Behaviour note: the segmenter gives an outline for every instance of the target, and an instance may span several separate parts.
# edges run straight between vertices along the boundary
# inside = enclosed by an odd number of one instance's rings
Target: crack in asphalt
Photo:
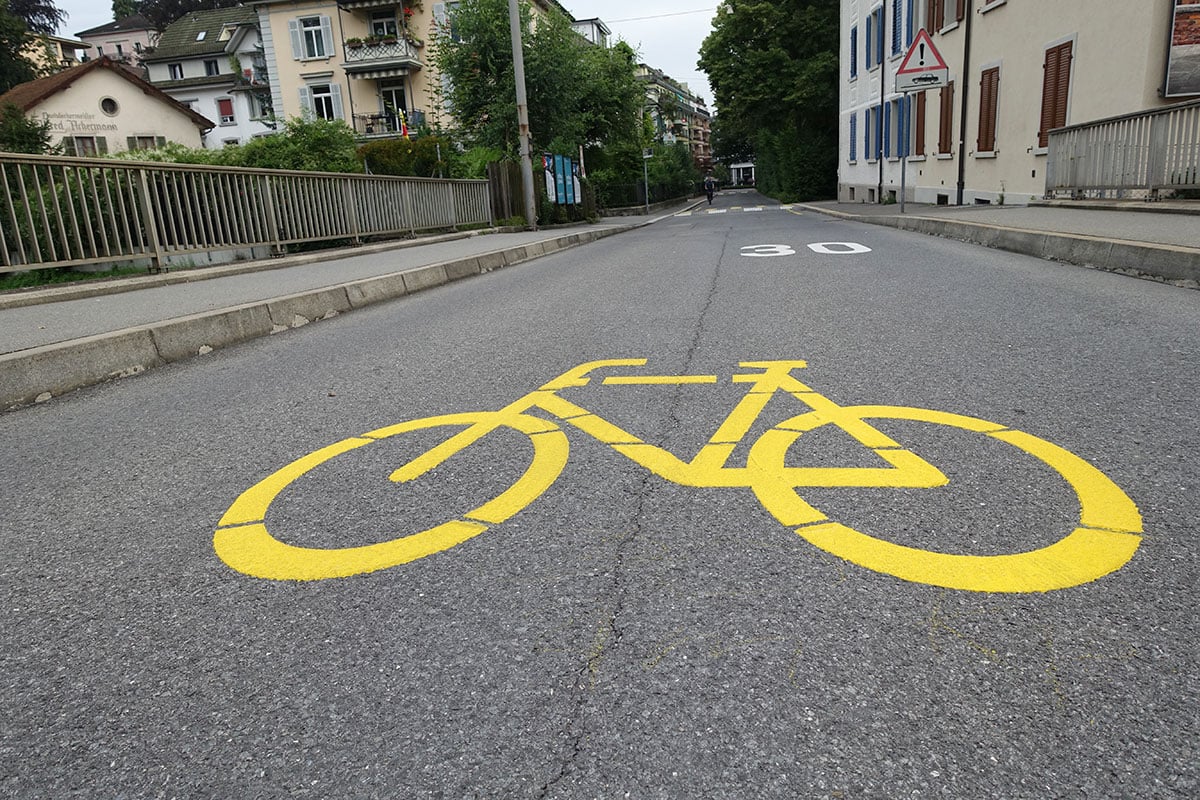
[[[587,660],[578,670],[575,683],[576,703],[564,731],[571,731],[569,749],[556,774],[541,787],[536,797],[543,800],[568,773],[582,751],[587,732],[584,709],[587,699],[595,687],[601,664],[618,646],[623,636],[623,630],[618,621],[624,612],[626,592],[624,577],[626,556],[629,547],[641,533],[645,499],[652,489],[653,475],[646,471],[639,487],[631,532],[617,544],[613,560],[612,579],[606,595],[614,608],[597,628]],[[684,357],[685,375],[691,366],[705,328],[705,319],[714,302],[729,239],[728,230],[721,246],[704,301],[697,315],[693,335]],[[673,431],[685,423],[678,414],[684,387],[680,386],[675,389],[668,413],[668,427]]]

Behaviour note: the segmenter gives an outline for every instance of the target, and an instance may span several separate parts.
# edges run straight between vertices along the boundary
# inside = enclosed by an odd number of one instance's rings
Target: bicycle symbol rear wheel
[[[256,577],[278,580],[316,580],[368,573],[407,563],[461,544],[519,512],[544,492],[560,474],[570,453],[567,437],[555,423],[529,415],[491,412],[469,412],[412,420],[339,441],[307,455],[268,476],[243,493],[223,515],[214,534],[214,549],[222,561],[235,570]],[[309,472],[343,454],[401,434],[440,426],[477,426],[473,440],[503,426],[529,436],[533,449],[532,461],[520,478],[496,497],[457,518],[407,536],[363,546],[327,549],[292,546],[273,535],[267,528],[266,517],[272,503],[284,489]]]
[[[1075,454],[1038,437],[977,418],[919,408],[892,406],[843,406],[841,412],[852,418],[909,420],[958,428],[1000,440],[1047,464],[1069,484],[1080,501],[1079,525],[1051,545],[1027,552],[985,556],[935,552],[899,545],[830,520],[799,497],[796,487],[768,476],[787,474],[783,463],[788,449],[802,433],[832,422],[814,411],[791,418],[763,434],[751,449],[750,462],[766,477],[752,488],[766,510],[814,546],[865,568],[909,581],[955,589],[985,592],[1041,592],[1072,587],[1098,579],[1128,563],[1141,542],[1142,520],[1136,506],[1113,481]]]

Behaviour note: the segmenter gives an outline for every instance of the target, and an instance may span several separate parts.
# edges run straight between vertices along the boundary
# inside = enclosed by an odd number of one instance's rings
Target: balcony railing
[[[402,129],[399,116],[394,114],[380,113],[355,113],[353,117],[355,131],[361,136],[387,138],[397,136],[402,133]],[[424,124],[425,116],[424,112],[419,110],[412,110],[407,112],[406,119],[409,132],[413,134]]]
[[[401,38],[376,41],[367,40],[360,43],[346,42],[345,48],[347,72],[362,71],[380,67],[398,65],[418,68],[422,66],[418,56],[418,45]]]
[[[1046,179],[1046,196],[1052,197],[1059,193],[1068,193],[1073,196],[1114,194],[1119,197],[1140,194],[1155,200],[1163,189],[1200,189],[1200,101],[1191,101],[1151,111],[1130,114],[1050,131]]]

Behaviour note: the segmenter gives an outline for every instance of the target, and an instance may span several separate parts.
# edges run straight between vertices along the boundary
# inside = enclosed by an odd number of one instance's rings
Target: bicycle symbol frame
[[[749,488],[775,519],[818,548],[867,569],[917,583],[977,592],[1041,592],[1078,586],[1120,569],[1133,555],[1141,542],[1142,520],[1136,506],[1114,482],[1080,457],[1043,439],[986,420],[922,408],[881,405],[839,405],[797,380],[791,371],[807,366],[805,361],[742,361],[731,381],[749,385],[746,393],[694,458],[685,462],[667,450],[647,443],[558,394],[561,390],[589,385],[599,369],[645,366],[647,359],[611,359],[581,364],[499,410],[458,413],[411,420],[339,441],[300,458],[247,489],[222,516],[214,536],[214,551],[228,566],[247,575],[274,580],[316,580],[352,576],[397,566],[455,547],[525,509],[554,483],[567,463],[570,448],[564,424],[583,432],[666,480],[690,487]],[[1051,545],[1030,551],[998,555],[951,554],[900,545],[831,520],[799,496],[803,487],[866,487],[933,488],[949,483],[944,473],[866,421],[874,419],[907,420],[952,427],[1001,441],[1048,465],[1070,485],[1079,500],[1079,524]],[[329,549],[291,546],[273,535],[265,522],[272,501],[295,480],[340,455],[404,433],[448,426],[466,427],[394,471],[389,478],[396,483],[414,480],[501,427],[529,436],[533,449],[532,463],[508,489],[457,519],[388,541],[353,547]],[[801,435],[827,425],[838,427],[889,465],[882,467],[788,467],[784,462],[788,449]],[[772,397],[783,392],[811,409],[775,425],[750,444],[745,467],[727,465]],[[717,375],[633,375],[603,376],[601,385],[716,384]],[[555,419],[529,414],[536,408]]]

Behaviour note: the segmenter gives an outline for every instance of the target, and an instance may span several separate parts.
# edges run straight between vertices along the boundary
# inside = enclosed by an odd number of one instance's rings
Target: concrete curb
[[[856,215],[804,204],[797,204],[804,209],[834,217],[880,225],[952,239],[1002,250],[1135,276],[1176,283],[1187,288],[1196,288],[1200,280],[1200,248],[1196,248],[1116,240],[1078,234],[1032,230],[922,216]]]
[[[363,307],[527,261],[639,227],[631,226],[576,232],[545,241],[493,251],[487,253],[233,307],[206,312],[94,336],[0,355],[0,408],[10,409],[116,378],[139,374],[149,369],[252,339],[277,333]],[[329,258],[328,251],[318,257]]]

